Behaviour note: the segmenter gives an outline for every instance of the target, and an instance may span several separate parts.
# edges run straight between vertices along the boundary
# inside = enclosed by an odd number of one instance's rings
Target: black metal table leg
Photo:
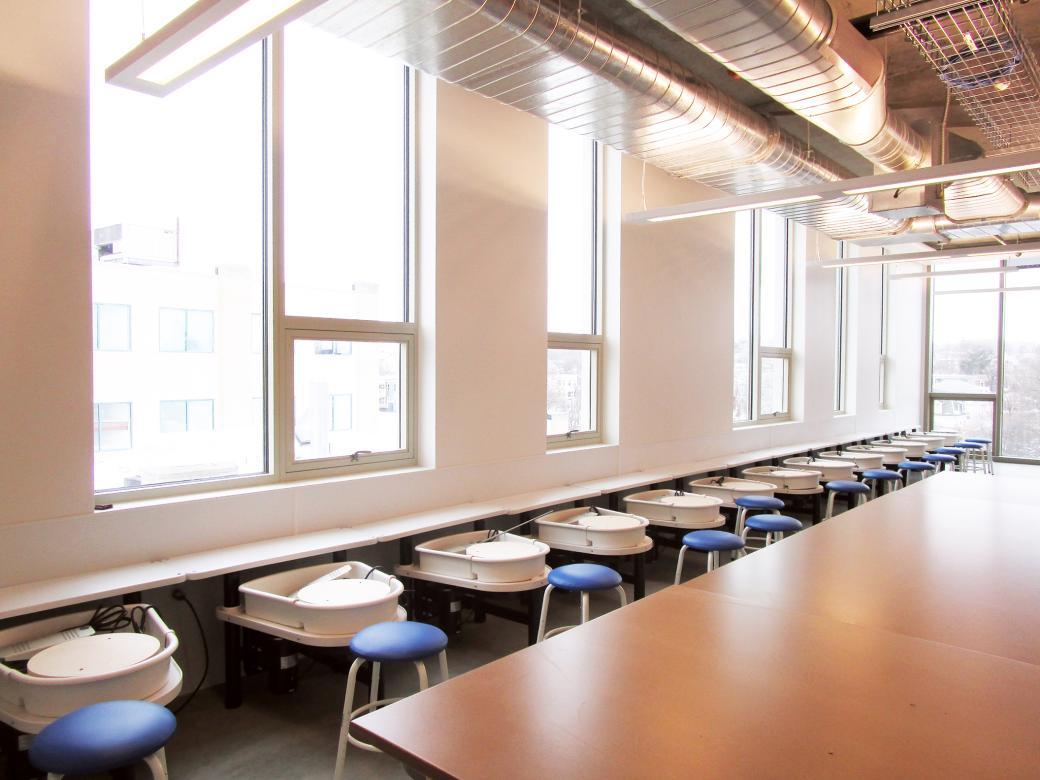
[[[822,505],[823,493],[813,495],[812,512],[813,525],[819,525],[822,521]]]
[[[224,692],[225,706],[228,709],[238,708],[242,703],[243,690],[241,662],[242,658],[241,635],[240,627],[229,622],[225,622],[224,626],[225,640],[225,688]],[[229,607],[239,606],[239,591],[240,577],[238,571],[224,575],[223,579],[224,597],[224,606]]]
[[[634,556],[634,581],[633,585],[634,599],[637,600],[644,598],[645,594],[645,559],[646,553],[640,553]]]
[[[399,540],[399,557],[401,565],[411,565],[413,561],[413,554],[412,537],[404,537]]]

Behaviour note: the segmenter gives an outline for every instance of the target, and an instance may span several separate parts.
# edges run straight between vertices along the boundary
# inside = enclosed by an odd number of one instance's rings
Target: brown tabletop
[[[1001,489],[1001,477],[943,474],[855,510],[678,587],[674,587],[359,719],[355,731],[406,763],[434,777],[471,778],[899,777],[1037,777],[1040,772],[1040,543],[1035,536],[1040,517],[1026,484]]]
[[[1040,667],[807,614],[783,612],[687,588],[673,588],[357,720],[355,730],[401,760],[436,778],[519,778],[862,777],[1035,777],[1040,763]]]
[[[708,591],[775,608],[809,613],[859,625],[879,628],[1040,665],[1040,499],[1028,504],[1015,502],[1027,498],[1027,482],[1040,487],[1040,481],[1012,480],[991,476],[952,473],[939,475],[839,515],[821,525],[680,586]]]

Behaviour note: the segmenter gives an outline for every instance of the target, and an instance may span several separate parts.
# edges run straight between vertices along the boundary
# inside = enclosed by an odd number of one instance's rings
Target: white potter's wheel
[[[27,666],[29,674],[40,677],[65,678],[92,676],[118,671],[142,662],[156,654],[160,648],[160,640],[148,634],[130,633],[113,633],[89,636],[66,641],[41,651],[29,659]]]
[[[494,542],[485,542],[469,545],[466,550],[467,555],[486,560],[504,560],[526,558],[538,551],[533,545],[521,542],[506,542],[496,541]]]
[[[376,580],[354,579],[336,579],[306,586],[298,592],[297,597],[299,601],[318,606],[356,606],[377,601],[387,596],[390,592],[390,586],[383,582]]]

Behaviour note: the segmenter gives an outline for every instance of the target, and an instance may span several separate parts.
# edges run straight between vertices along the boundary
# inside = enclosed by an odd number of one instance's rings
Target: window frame
[[[783,255],[785,264],[784,337],[785,347],[765,347],[761,343],[762,258],[762,208],[751,211],[750,270],[752,293],[751,316],[751,338],[749,367],[750,375],[750,420],[731,420],[734,429],[791,420],[794,352],[793,348],[794,278],[794,264],[793,249],[795,234],[793,221],[785,218],[785,243]],[[784,411],[763,415],[761,384],[764,359],[779,359],[785,362]],[[734,256],[734,266],[738,260]]]
[[[589,139],[593,158],[592,173],[592,213],[589,217],[589,226],[592,233],[592,250],[593,254],[591,286],[592,291],[591,334],[578,334],[547,331],[546,357],[551,349],[566,349],[578,351],[591,351],[594,364],[593,372],[594,385],[591,394],[591,417],[592,429],[587,431],[569,431],[563,434],[546,434],[547,451],[577,446],[585,446],[602,443],[603,437],[602,411],[603,367],[604,360],[603,311],[604,212],[604,147],[599,141]],[[546,409],[548,409],[548,376],[545,383],[546,393]]]
[[[888,390],[888,377],[890,366],[888,351],[889,332],[890,280],[890,266],[882,263],[880,282],[880,311],[879,380],[878,393],[879,409],[888,409],[890,401]],[[928,360],[930,377],[930,343]],[[885,255],[884,248],[881,255]]]
[[[835,416],[849,413],[848,404],[848,350],[849,328],[849,308],[851,277],[851,268],[842,266],[835,269],[835,382],[833,403]],[[847,245],[845,241],[838,241],[838,258],[843,259],[847,256]]]

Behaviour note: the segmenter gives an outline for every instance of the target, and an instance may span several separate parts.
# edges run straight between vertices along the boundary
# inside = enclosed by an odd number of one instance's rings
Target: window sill
[[[744,422],[738,424],[734,424],[732,430],[735,432],[745,430],[758,430],[764,428],[777,428],[792,425],[796,425],[799,421],[791,419],[784,419],[775,421],[771,420],[767,420]]]
[[[554,455],[579,451],[587,451],[601,449],[615,446],[615,445],[598,441],[589,441],[587,442],[579,441],[572,444],[563,443],[547,448],[546,455]]]

